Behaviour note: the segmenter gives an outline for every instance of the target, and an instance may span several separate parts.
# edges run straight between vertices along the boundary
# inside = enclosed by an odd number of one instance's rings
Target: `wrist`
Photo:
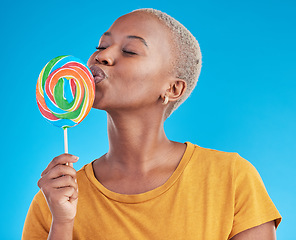
[[[49,234],[48,239],[53,239],[58,240],[56,239],[61,239],[65,240],[70,239],[72,240],[74,224],[74,220],[67,221],[63,221],[53,220],[51,226],[51,228]]]
[[[74,219],[66,220],[62,220],[53,218],[52,221],[52,225],[62,226],[62,225],[66,226],[70,226],[72,225],[73,227],[74,223]]]

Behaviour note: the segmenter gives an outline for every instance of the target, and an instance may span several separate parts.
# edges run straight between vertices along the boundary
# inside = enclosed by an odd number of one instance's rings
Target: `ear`
[[[170,83],[170,85],[168,89],[166,90],[165,95],[167,95],[169,99],[170,102],[172,102],[176,101],[182,97],[182,96],[185,92],[187,87],[187,83],[184,80],[180,79],[173,79]]]

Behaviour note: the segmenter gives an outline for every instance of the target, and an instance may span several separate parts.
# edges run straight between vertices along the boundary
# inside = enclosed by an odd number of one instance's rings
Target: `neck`
[[[161,164],[162,156],[168,153],[168,150],[171,150],[173,146],[172,142],[168,140],[165,134],[163,124],[164,124],[164,120],[162,116],[158,118],[148,114],[140,114],[126,113],[122,114],[114,113],[107,113],[109,145],[109,151],[106,155],[106,159],[111,163],[119,164],[121,168],[123,168],[131,172],[147,172],[157,164]]]

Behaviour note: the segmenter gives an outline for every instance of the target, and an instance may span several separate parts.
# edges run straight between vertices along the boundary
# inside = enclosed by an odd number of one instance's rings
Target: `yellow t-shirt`
[[[229,239],[239,232],[270,221],[275,220],[276,226],[280,223],[281,217],[269,196],[257,171],[251,164],[236,153],[229,153],[203,148],[187,142],[187,148],[177,168],[170,178],[161,186],[155,189],[141,194],[131,195],[118,194],[107,189],[95,178],[91,163],[84,166],[78,173],[79,196],[76,216],[74,224],[74,239],[108,239],[112,240],[131,239],[163,240],[167,239],[206,240],[218,240]],[[32,202],[25,223],[23,233],[23,240],[34,239],[47,239],[51,224],[51,215],[43,194],[39,190]]]

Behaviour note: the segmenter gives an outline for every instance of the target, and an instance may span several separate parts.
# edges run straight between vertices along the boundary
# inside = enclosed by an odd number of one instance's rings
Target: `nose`
[[[100,51],[96,54],[95,59],[95,60],[101,64],[109,66],[114,65],[115,60],[113,56],[112,55],[111,51],[109,49],[105,49]]]

